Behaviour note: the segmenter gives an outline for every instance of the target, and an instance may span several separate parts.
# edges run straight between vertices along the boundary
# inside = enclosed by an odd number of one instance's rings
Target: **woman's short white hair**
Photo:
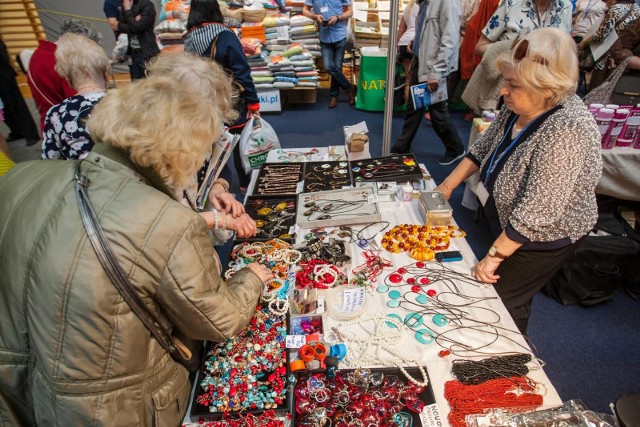
[[[77,90],[77,85],[83,83],[92,82],[99,85],[105,84],[105,77],[111,69],[110,61],[102,48],[92,40],[83,35],[72,33],[65,33],[60,38],[57,43],[55,54],[56,61],[55,70],[59,75],[67,80]]]
[[[575,41],[565,32],[556,28],[541,28],[531,31],[528,35],[518,37],[513,43],[510,54],[505,54],[497,59],[496,65],[500,71],[507,64],[513,67],[521,83],[526,89],[539,93],[551,93],[548,97],[550,104],[555,105],[562,102],[575,93],[579,75]]]

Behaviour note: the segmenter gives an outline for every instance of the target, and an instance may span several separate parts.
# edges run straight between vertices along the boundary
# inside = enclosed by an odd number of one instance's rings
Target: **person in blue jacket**
[[[237,121],[229,126],[231,133],[240,133],[249,119],[252,115],[259,116],[259,100],[255,86],[251,77],[251,71],[239,39],[232,31],[223,24],[224,19],[217,0],[192,0],[187,23],[187,33],[185,37],[185,50],[200,56],[212,58],[231,74],[239,89],[240,98],[235,108],[239,114]],[[235,145],[234,154],[234,165],[238,175],[241,190],[245,192],[250,180],[250,176],[244,172],[240,155],[239,145]]]

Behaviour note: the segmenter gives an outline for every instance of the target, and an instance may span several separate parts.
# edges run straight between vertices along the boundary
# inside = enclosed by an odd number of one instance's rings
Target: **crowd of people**
[[[184,52],[160,54],[153,32],[156,10],[150,0],[105,1],[105,11],[116,36],[127,34],[132,84],[109,91],[110,63],[101,46],[101,37],[90,24],[76,20],[65,22],[57,42],[41,41],[28,67],[27,80],[41,116],[42,159],[57,159],[13,165],[6,141],[41,139],[28,111],[16,99],[15,76],[4,45],[0,43],[1,98],[10,135],[0,142],[0,211],[0,270],[4,272],[0,294],[0,411],[9,423],[49,425],[150,425],[161,417],[163,425],[178,425],[184,414],[189,391],[188,373],[151,336],[112,283],[89,244],[76,199],[79,185],[87,192],[119,264],[149,308],[159,314],[168,330],[179,330],[189,338],[222,341],[246,326],[272,273],[258,264],[250,264],[225,282],[211,238],[213,232],[225,228],[244,238],[256,234],[256,225],[228,189],[232,174],[227,166],[213,185],[205,212],[196,211],[190,198],[215,141],[226,131],[239,133],[251,117],[259,117],[259,102],[239,38],[225,27],[217,0],[191,0]],[[451,119],[446,100],[416,109],[408,94],[403,128],[391,151],[409,153],[426,110],[445,151],[438,163],[457,166],[437,188],[446,198],[473,173],[480,176],[475,189],[496,240],[472,271],[477,280],[493,284],[522,334],[526,334],[533,296],[574,252],[598,218],[594,191],[602,169],[599,132],[590,112],[576,93],[580,77],[577,55],[615,30],[619,40],[594,64],[592,86],[623,62],[630,69],[640,69],[638,4],[631,0],[412,0],[405,9],[400,23],[399,58],[407,73],[407,87],[425,82],[430,93],[462,81],[471,109],[499,109],[496,120],[477,141],[466,149]],[[335,108],[341,88],[353,103],[355,88],[341,73],[347,22],[352,14],[351,0],[307,0],[302,13],[318,22],[324,63],[332,77],[329,108]],[[249,183],[236,151],[236,172],[241,189]]]

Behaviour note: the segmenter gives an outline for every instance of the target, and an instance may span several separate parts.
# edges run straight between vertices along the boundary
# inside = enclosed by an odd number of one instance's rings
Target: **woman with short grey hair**
[[[601,174],[600,134],[591,114],[577,95],[578,65],[575,44],[569,34],[557,28],[541,28],[513,42],[509,54],[499,57],[496,65],[505,80],[501,92],[505,105],[496,119],[482,136],[470,147],[468,155],[437,188],[448,200],[454,188],[478,171],[480,182],[475,189],[496,239],[485,257],[474,267],[473,274],[477,280],[493,284],[520,332],[526,334],[533,297],[572,255],[583,237],[591,230],[597,219],[595,188]]]
[[[83,159],[88,155],[93,146],[93,142],[85,126],[85,122],[94,107],[106,93],[106,84],[110,70],[110,62],[103,50],[98,44],[83,35],[72,33],[67,33],[62,36],[58,42],[55,54],[56,60],[55,70],[62,77],[74,88],[77,94],[65,99],[60,103],[50,108],[46,115],[43,135],[42,154],[42,159]]]

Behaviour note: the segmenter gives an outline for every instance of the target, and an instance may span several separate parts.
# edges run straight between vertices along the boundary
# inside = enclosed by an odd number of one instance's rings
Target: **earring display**
[[[294,232],[296,213],[296,205],[297,201],[295,197],[261,196],[248,196],[245,205],[246,212],[256,223],[257,231],[256,236],[248,240],[270,240],[276,238],[289,242],[293,240],[295,235]]]
[[[305,427],[331,426],[335,427],[358,426],[401,426],[405,427],[420,426],[420,413],[425,406],[435,403],[431,388],[414,384],[405,380],[397,368],[385,368],[375,369],[361,368],[353,370],[340,370],[335,373],[335,378],[330,378],[324,373],[299,372],[294,388],[295,410],[291,412],[294,418],[292,426]],[[417,368],[404,368],[413,374],[417,374]]]
[[[415,158],[412,154],[406,154],[402,155],[395,155],[351,162],[351,170],[354,182],[371,181],[387,181],[404,182],[423,179],[423,175]]]
[[[350,163],[346,162],[313,162],[307,163],[305,167],[304,184],[304,192],[312,192],[334,190],[352,186],[352,181],[349,164]]]
[[[299,193],[303,190],[304,163],[287,163],[283,164],[265,164],[261,167],[254,189],[254,193],[258,195],[294,195]]]
[[[299,227],[304,229],[368,223],[380,221],[380,213],[376,202],[370,203],[373,198],[374,190],[368,186],[361,188],[336,190],[312,193],[298,194],[298,208],[296,222]]]

